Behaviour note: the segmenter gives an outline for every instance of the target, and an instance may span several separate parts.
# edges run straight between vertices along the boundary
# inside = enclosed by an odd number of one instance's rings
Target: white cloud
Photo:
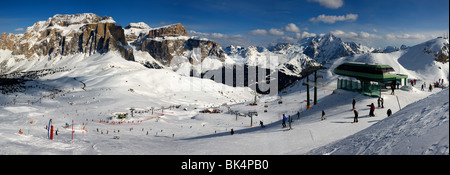
[[[361,38],[370,38],[372,34],[365,32],[360,32],[360,34],[359,34]]]
[[[336,30],[334,31],[330,31],[330,33],[337,37],[344,39],[357,40],[375,39],[380,39],[383,37],[378,35],[365,32],[361,31],[360,33],[352,32],[345,32],[341,30]]]
[[[340,16],[336,16],[332,15],[333,16],[328,16],[324,14],[323,14],[316,17],[310,18],[310,20],[308,21],[316,23],[318,22],[322,22],[330,24],[332,24],[338,21],[350,21],[348,22],[356,21],[358,17],[358,14],[348,14],[344,16],[345,15]]]
[[[279,29],[276,29],[272,28],[269,30],[269,34],[274,35],[284,35],[284,31],[283,31]]]
[[[327,7],[325,8],[336,9],[342,7],[344,3],[343,0],[308,0],[308,2],[317,2],[322,6]]]
[[[309,33],[305,31],[301,33],[299,32],[300,33],[295,33],[295,35],[293,36],[286,36],[282,37],[277,41],[280,42],[285,42],[290,43],[295,42],[301,39],[309,37],[314,37],[318,36],[314,33]]]
[[[198,32],[191,30],[189,31],[189,35],[197,36],[202,37],[203,37],[211,39],[231,39],[244,38],[243,36],[238,34],[239,35],[231,35],[219,33],[206,33]]]
[[[285,31],[290,32],[300,32],[300,28],[299,28],[293,23],[289,23],[289,24],[285,26]]]
[[[309,33],[305,31],[301,34],[301,38],[311,37],[315,37],[318,36],[314,33]]]
[[[429,38],[433,38],[429,36],[428,37],[422,34],[387,34],[383,37],[386,39],[391,40],[423,40]]]
[[[16,31],[24,31],[24,28],[18,28],[16,29],[14,30]]]
[[[248,32],[248,34],[253,35],[267,35],[268,32],[264,29],[255,29],[257,30],[252,30]]]

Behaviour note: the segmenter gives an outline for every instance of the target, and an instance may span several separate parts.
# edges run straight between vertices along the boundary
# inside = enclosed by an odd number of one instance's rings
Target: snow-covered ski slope
[[[411,104],[395,114],[377,123],[372,126],[349,137],[324,147],[312,151],[308,154],[349,154],[353,155],[360,154],[384,154],[407,155],[449,155],[449,90],[447,89],[432,95],[424,99]]]
[[[279,104],[280,96],[260,96],[257,101],[258,106],[248,106],[253,100],[253,92],[247,88],[234,88],[203,79],[183,76],[166,69],[148,69],[138,63],[124,60],[117,52],[89,55],[80,54],[48,60],[44,58],[24,62],[19,59],[8,59],[6,65],[16,70],[39,70],[51,67],[56,68],[66,66],[66,71],[52,73],[23,85],[29,86],[25,91],[0,95],[0,154],[309,154],[327,154],[331,153],[356,154],[448,154],[448,128],[445,133],[441,126],[448,126],[448,107],[446,114],[443,106],[448,99],[448,89],[435,88],[432,92],[420,90],[420,84],[433,82],[445,77],[444,85],[448,88],[448,63],[431,62],[426,66],[415,69],[402,63],[405,55],[414,50],[406,50],[383,54],[365,54],[335,59],[326,66],[331,68],[321,72],[324,78],[319,80],[318,104],[305,111],[306,90],[300,80],[280,94],[283,104]],[[377,98],[363,96],[355,92],[336,90],[336,76],[331,73],[336,66],[347,61],[388,64],[398,72],[419,80],[415,87],[405,87],[390,96],[390,91],[382,92],[385,108],[376,108],[374,117],[368,117],[369,109],[366,105],[373,103],[377,106]],[[418,122],[402,122],[401,130],[392,130],[391,135],[379,135],[375,138],[389,137],[382,146],[392,145],[392,149],[387,147],[373,148],[379,152],[350,152],[328,149],[328,145],[343,139],[356,137],[367,128],[375,127],[395,118],[424,122],[424,128],[439,125],[436,130],[423,130],[417,128]],[[418,148],[416,152],[397,149],[407,137],[393,137],[394,133],[417,136],[443,131],[440,142],[431,138],[413,146],[410,150]],[[119,112],[128,112],[131,107],[135,108],[134,118],[128,118],[119,123],[111,123],[110,117]],[[253,117],[253,127],[250,127],[250,117],[239,116],[229,113],[224,103],[230,104],[230,109],[245,114],[255,110],[259,115]],[[47,139],[47,131],[45,127],[50,119],[58,133],[53,140]],[[292,129],[281,128],[282,114],[293,117]],[[356,99],[356,108],[359,112],[359,123],[353,123],[353,113],[351,109],[352,98]],[[445,114],[447,118],[439,116],[439,122],[427,118],[419,119],[422,113],[428,117],[437,112]],[[214,106],[224,112],[216,114],[200,113],[199,111]],[[445,99],[431,103],[413,103],[425,98],[434,99],[438,96]],[[422,56],[423,60],[417,64],[425,65],[433,57],[427,54]],[[70,124],[74,121],[74,139],[71,141],[71,128],[64,128],[66,123]],[[362,145],[366,143],[378,147],[377,140],[366,139],[361,141]],[[1,51],[3,61],[9,58],[7,51]],[[387,119],[386,110],[391,109],[394,115]],[[320,120],[322,109],[326,114],[326,120]],[[310,152],[323,146],[325,151]],[[259,121],[264,121],[265,128],[259,127]],[[441,39],[431,41],[437,44],[445,41]],[[415,110],[407,110],[412,102]],[[178,108],[167,108],[172,105],[182,105]],[[431,105],[441,105],[441,111]],[[298,120],[297,111],[302,111]],[[235,131],[234,135],[229,134],[231,129]],[[51,89],[62,90],[57,93]],[[380,129],[385,132],[391,129]]]

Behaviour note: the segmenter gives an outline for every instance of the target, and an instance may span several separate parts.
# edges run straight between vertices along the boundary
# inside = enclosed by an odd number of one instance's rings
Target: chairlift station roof
[[[407,78],[409,76],[401,74],[396,74],[394,69],[391,66],[387,65],[372,64],[362,63],[352,63],[348,62],[350,63],[343,63],[333,70],[333,73],[344,76],[353,77],[358,79],[367,81],[386,82],[401,79]]]

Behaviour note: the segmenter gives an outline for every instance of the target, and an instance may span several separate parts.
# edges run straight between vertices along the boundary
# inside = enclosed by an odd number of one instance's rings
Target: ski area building
[[[388,65],[371,64],[363,63],[343,63],[333,70],[333,73],[339,75],[343,76],[350,77],[349,79],[338,79],[337,86],[338,89],[342,89],[362,92],[360,93],[364,95],[380,97],[382,91],[386,91],[393,88],[397,89],[401,86],[405,86],[407,81],[408,76],[401,74],[396,74],[394,69]],[[352,81],[351,78],[357,79],[357,81]]]

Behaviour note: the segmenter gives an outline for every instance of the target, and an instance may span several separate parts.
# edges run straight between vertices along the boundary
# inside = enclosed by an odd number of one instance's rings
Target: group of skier
[[[352,110],[354,113],[354,119],[353,123],[357,123],[358,121],[358,112],[355,107],[356,102],[355,98],[353,98],[352,103]],[[366,105],[370,108],[369,111],[369,117],[375,117],[375,107],[374,103],[370,103],[372,104]],[[378,108],[384,108],[384,99],[381,97],[379,97],[377,101],[378,103]],[[387,116],[390,117],[388,116],[392,115],[392,111],[393,110],[389,109],[387,111]]]
[[[444,86],[444,79],[440,79],[437,81],[429,84],[428,89],[429,92],[432,92],[433,88],[437,88],[441,87],[443,90]],[[421,90],[424,91],[424,88],[428,87],[427,86],[425,81],[421,86]]]

